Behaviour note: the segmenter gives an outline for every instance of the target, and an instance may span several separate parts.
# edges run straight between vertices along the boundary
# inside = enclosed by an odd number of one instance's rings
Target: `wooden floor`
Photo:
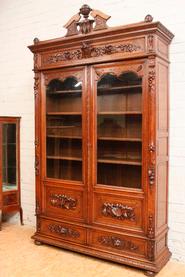
[[[3,223],[2,230],[0,233],[0,277],[137,277],[144,276],[143,272],[132,268],[104,261],[79,254],[63,250],[50,246],[43,245],[41,246],[36,246],[30,238],[34,231],[34,229],[27,226],[12,225]],[[185,265],[171,260],[156,277],[185,277]]]

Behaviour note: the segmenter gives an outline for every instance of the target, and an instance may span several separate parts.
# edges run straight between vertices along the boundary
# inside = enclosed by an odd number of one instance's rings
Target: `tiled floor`
[[[41,246],[36,246],[30,238],[34,231],[34,229],[27,226],[23,226],[3,224],[0,234],[0,277],[83,277],[139,277],[144,276],[143,271],[109,262],[104,261],[75,253],[67,251],[50,246],[43,245]],[[174,261],[170,261],[156,277],[185,277],[185,264],[178,263]]]

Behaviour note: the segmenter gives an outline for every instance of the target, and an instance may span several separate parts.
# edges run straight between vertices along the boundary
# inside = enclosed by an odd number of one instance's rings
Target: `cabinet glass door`
[[[16,190],[18,189],[17,178],[17,167],[16,163],[17,151],[17,140],[16,123],[3,123],[2,126],[2,186],[3,192],[12,190]]]
[[[54,79],[49,82],[46,92],[46,122],[47,142],[46,140],[47,177],[52,178],[76,181],[82,181],[82,82],[73,77],[68,77],[64,80]]]
[[[110,74],[104,75],[99,81],[97,85],[97,184],[134,188],[141,188],[142,155],[142,79],[132,72],[127,72],[118,76]]]

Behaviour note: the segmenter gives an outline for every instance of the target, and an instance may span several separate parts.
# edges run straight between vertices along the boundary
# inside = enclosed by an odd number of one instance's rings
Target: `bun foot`
[[[43,244],[41,241],[35,240],[34,241],[35,245],[39,246]]]
[[[156,275],[156,272],[150,271],[146,271],[143,273],[147,276],[151,277]]]

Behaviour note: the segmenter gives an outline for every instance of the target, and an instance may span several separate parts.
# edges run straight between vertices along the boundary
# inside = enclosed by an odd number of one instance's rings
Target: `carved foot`
[[[152,275],[152,277],[156,275],[156,272],[150,271],[146,271],[143,273],[147,276],[151,277]]]
[[[35,240],[34,241],[35,245],[39,246],[43,244],[41,241]]]

